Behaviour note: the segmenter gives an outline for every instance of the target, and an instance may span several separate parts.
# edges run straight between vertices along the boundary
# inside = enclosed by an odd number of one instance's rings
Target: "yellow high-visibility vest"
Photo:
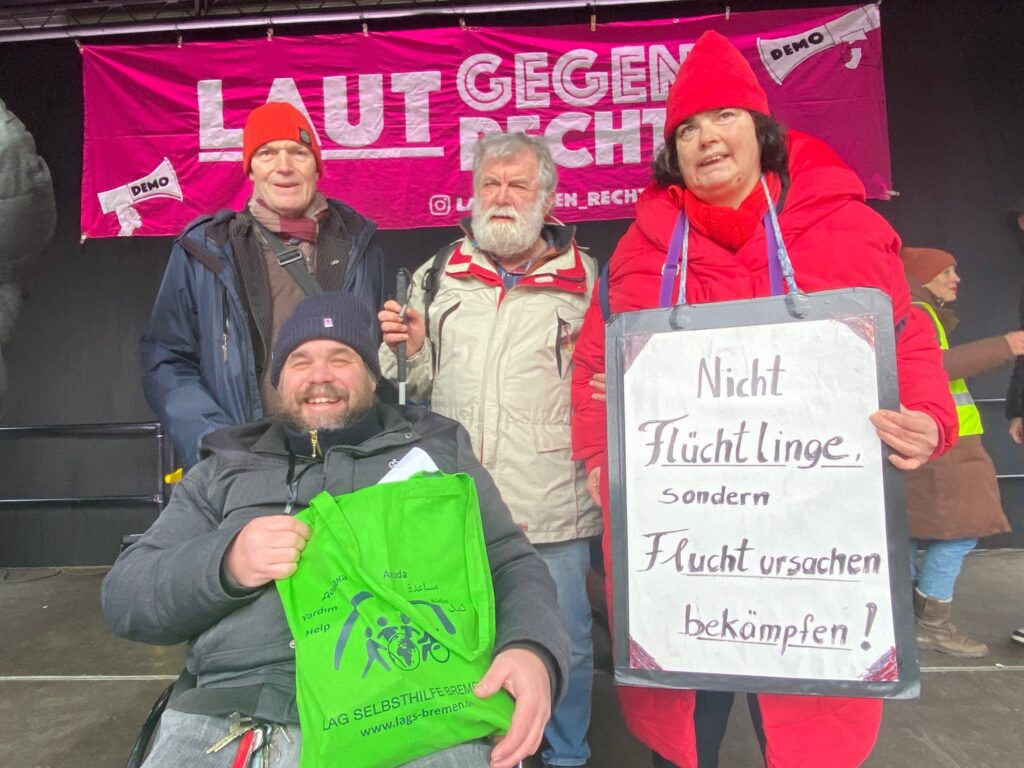
[[[960,436],[981,435],[983,430],[980,413],[973,399],[963,378],[950,381],[950,391],[953,397],[957,412],[959,424],[959,432]],[[942,350],[947,350],[949,346],[945,331],[935,311],[929,304],[922,302],[913,302],[914,305],[924,310],[930,315],[937,330],[939,339],[939,345]]]

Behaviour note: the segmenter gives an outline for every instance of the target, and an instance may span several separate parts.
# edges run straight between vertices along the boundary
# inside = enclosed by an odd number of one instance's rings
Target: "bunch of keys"
[[[250,718],[233,712],[229,719],[229,728],[226,736],[206,750],[207,754],[219,752],[237,739],[240,739],[232,768],[269,768],[274,725],[267,723],[256,723]]]

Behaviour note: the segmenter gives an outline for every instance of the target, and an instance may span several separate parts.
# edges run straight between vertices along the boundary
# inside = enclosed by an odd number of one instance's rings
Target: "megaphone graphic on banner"
[[[165,157],[155,170],[141,178],[109,190],[97,194],[103,213],[115,212],[121,227],[118,236],[131,236],[142,224],[142,218],[134,206],[139,202],[147,199],[162,197],[183,201],[182,191],[174,169],[169,160]]]
[[[832,21],[795,35],[772,39],[757,39],[757,45],[761,60],[775,82],[780,85],[787,76],[801,63],[817,53],[845,43],[852,43],[865,40],[867,32],[880,27],[879,5],[872,3],[854,10]],[[850,69],[856,69],[860,62],[861,52],[859,48],[852,48],[850,61],[845,65]]]

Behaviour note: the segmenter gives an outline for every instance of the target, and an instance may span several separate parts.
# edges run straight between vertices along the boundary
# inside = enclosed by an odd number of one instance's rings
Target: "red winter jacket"
[[[884,219],[865,205],[863,184],[832,150],[818,140],[792,130],[788,138],[791,182],[779,221],[799,288],[807,293],[847,287],[875,287],[891,296],[898,335],[896,349],[900,399],[907,408],[931,414],[939,428],[938,456],[957,440],[957,419],[930,320],[912,306],[899,254],[900,239]],[[760,694],[769,768],[850,768],[862,764],[874,745],[881,717],[880,700]],[[657,307],[664,261],[680,204],[671,190],[651,185],[638,200],[635,221],[619,243],[609,266],[609,302],[612,313]],[[735,254],[690,228],[686,288],[687,302],[695,304],[771,295],[763,225]],[[590,377],[604,371],[604,324],[596,290],[574,354],[573,391],[573,446],[575,458],[586,462],[587,471],[602,467],[602,499],[608,499],[605,403],[591,399]],[[618,688],[624,718],[634,735],[662,755],[685,768],[696,767],[693,721],[694,692],[622,686]],[[607,573],[611,573],[608,509],[605,505],[605,554]]]

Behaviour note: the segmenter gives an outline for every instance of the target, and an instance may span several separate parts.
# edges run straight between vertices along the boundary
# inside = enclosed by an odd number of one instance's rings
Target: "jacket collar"
[[[823,142],[796,130],[788,130],[787,135],[790,183],[787,189],[784,208],[779,215],[780,224],[787,239],[798,236],[840,207],[851,202],[863,202],[865,197],[863,184],[853,171]],[[666,187],[660,187],[653,183],[644,191],[637,204],[635,224],[644,235],[661,249],[667,249],[680,207],[680,200]],[[701,253],[694,253],[692,258],[701,259]]]
[[[915,278],[907,276],[912,301],[927,304],[932,308],[947,334],[951,334],[958,324],[959,320],[954,311],[942,302],[927,288]]]
[[[517,286],[560,290],[581,294],[586,293],[586,269],[574,239],[575,227],[555,221],[548,221],[542,229],[542,235],[551,245],[547,253],[548,257],[538,262],[526,277],[519,282]],[[491,259],[474,244],[471,228],[471,220],[468,216],[459,223],[467,235],[451,255],[444,274],[459,279],[475,278],[488,285],[503,288],[502,281]]]
[[[542,233],[545,238],[552,246],[557,253],[563,252],[574,242],[575,226],[565,224],[550,216],[542,228]],[[472,231],[472,216],[467,216],[460,220],[459,224],[468,239],[475,243]]]
[[[411,419],[409,410],[379,402],[375,403],[376,415],[380,425],[380,430],[357,445],[334,444],[327,450],[340,450],[357,456],[367,456],[415,442],[419,439],[414,423],[415,419]],[[268,421],[266,430],[252,445],[250,450],[254,453],[287,456],[289,452],[289,442],[288,431],[283,423],[276,420]]]
[[[344,446],[359,445],[380,433],[382,429],[375,407],[352,423],[339,429],[321,429],[309,431],[296,431],[286,426],[286,433],[290,449],[298,455],[314,457],[324,455],[331,448],[337,445]],[[314,447],[313,440],[315,434],[317,442]]]
[[[227,244],[233,235],[245,238],[252,227],[248,212],[223,209],[212,216],[201,217],[193,222],[176,240],[190,256],[216,274],[222,272],[228,261]],[[377,228],[376,223],[364,217],[346,204],[336,200],[328,199],[328,214],[320,229],[335,238],[352,242],[349,269],[360,259]],[[193,237],[193,232],[202,233]]]

